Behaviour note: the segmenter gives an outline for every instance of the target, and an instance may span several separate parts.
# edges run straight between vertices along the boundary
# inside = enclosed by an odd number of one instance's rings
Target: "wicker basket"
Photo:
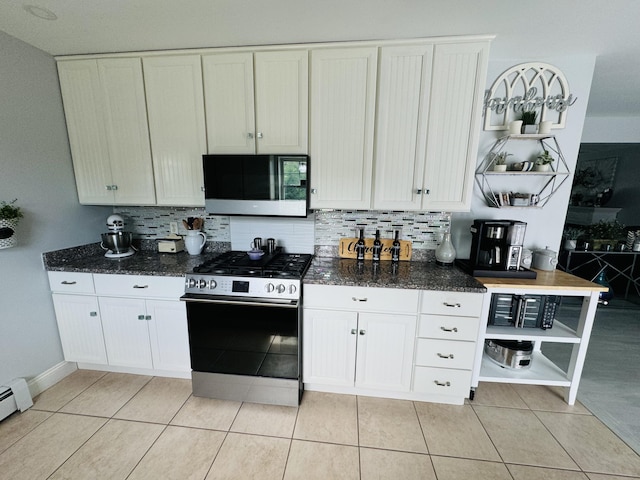
[[[18,219],[0,219],[0,249],[8,248],[13,247],[17,245],[17,236],[15,232],[18,223]]]

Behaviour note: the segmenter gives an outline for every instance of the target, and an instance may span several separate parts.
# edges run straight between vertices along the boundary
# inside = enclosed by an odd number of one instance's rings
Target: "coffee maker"
[[[480,276],[503,277],[518,277],[535,278],[535,272],[520,268],[525,232],[527,223],[513,220],[494,220],[476,219],[471,227],[472,239],[470,258],[470,266],[473,275]]]

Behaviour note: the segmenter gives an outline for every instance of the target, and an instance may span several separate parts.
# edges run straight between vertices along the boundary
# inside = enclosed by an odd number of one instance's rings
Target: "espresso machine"
[[[471,226],[472,240],[469,267],[473,276],[504,277],[535,278],[536,273],[520,266],[527,223],[513,220],[492,220],[476,219]]]

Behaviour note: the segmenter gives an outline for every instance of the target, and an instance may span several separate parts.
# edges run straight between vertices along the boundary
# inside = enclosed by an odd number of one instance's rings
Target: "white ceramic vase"
[[[206,242],[206,236],[203,232],[195,230],[189,230],[184,240],[185,247],[190,255],[196,255],[200,254]]]
[[[452,266],[456,257],[456,251],[452,243],[451,239],[451,235],[449,232],[445,232],[441,244],[436,248],[435,255],[437,264],[447,266]]]

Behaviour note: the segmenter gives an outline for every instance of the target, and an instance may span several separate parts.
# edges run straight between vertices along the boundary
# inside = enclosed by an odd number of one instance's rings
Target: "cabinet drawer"
[[[413,391],[417,393],[444,395],[467,398],[469,394],[471,386],[471,380],[472,372],[468,370],[462,370],[439,368],[416,366],[414,372],[414,376]]]
[[[94,277],[95,288],[98,295],[111,296],[126,296],[142,298],[164,298],[176,300],[184,293],[184,277],[143,276],[131,275],[101,274],[95,274]]]
[[[484,294],[478,293],[439,291],[422,291],[421,301],[421,313],[463,316],[480,317]]]
[[[304,285],[304,307],[325,308],[348,310],[403,313],[416,313],[418,308],[419,291],[415,290],[396,289],[367,287],[359,287],[324,285]]]
[[[479,318],[421,314],[419,322],[418,337],[434,338],[450,340],[476,341],[480,323]]]
[[[460,342],[444,340],[426,339],[418,339],[415,360],[416,365],[432,367],[440,367],[471,370],[473,366],[475,351],[475,342]]]
[[[95,292],[94,287],[93,275],[90,273],[68,272],[56,272],[50,271],[48,274],[51,290],[54,292],[63,293],[81,293],[92,294]]]

